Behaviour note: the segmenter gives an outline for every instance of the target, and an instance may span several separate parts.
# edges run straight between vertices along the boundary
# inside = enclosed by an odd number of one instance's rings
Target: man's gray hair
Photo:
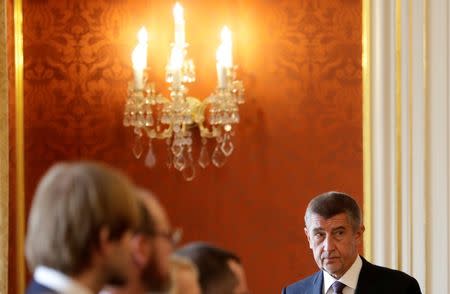
[[[362,222],[360,209],[358,205],[354,199],[350,196],[344,193],[340,192],[331,191],[319,195],[315,197],[309,202],[305,215],[305,225],[308,229],[310,223],[310,219],[312,214],[316,214],[327,219],[341,213],[346,213],[352,226],[356,230],[361,226]]]

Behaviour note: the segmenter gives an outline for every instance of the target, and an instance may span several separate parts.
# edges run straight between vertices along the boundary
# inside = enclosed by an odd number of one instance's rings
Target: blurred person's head
[[[134,191],[138,200],[140,221],[132,237],[131,244],[132,257],[134,265],[130,273],[131,278],[129,283],[122,287],[111,287],[114,285],[110,285],[101,293],[131,293],[135,294],[153,292],[165,292],[169,290],[171,285],[170,268],[170,257],[173,251],[174,246],[179,237],[179,231],[172,232],[168,218],[164,209],[157,199],[149,191],[139,188]]]
[[[175,243],[179,240],[179,232],[172,230],[166,213],[159,201],[149,192],[142,189],[138,189],[138,196],[140,204],[141,222],[133,238],[132,244],[133,250],[133,256],[139,272],[140,280],[146,291],[166,291],[170,286],[170,257],[173,251]]]
[[[202,294],[198,279],[198,271],[196,267],[193,262],[186,258],[181,256],[173,255],[171,259],[171,266],[172,288],[169,294]]]
[[[203,294],[249,294],[245,274],[239,257],[233,253],[206,243],[197,242],[186,245],[175,252],[176,255],[188,258],[196,265],[199,273],[199,281]]]
[[[56,270],[75,279],[87,274],[92,275],[100,288],[104,283],[117,284],[123,284],[127,282],[132,265],[130,243],[132,232],[138,224],[138,207],[133,186],[125,176],[117,170],[98,163],[88,162],[75,162],[73,163],[59,163],[50,168],[39,183],[33,199],[28,221],[28,229],[26,239],[26,255],[29,267],[33,271],[38,266],[45,266]]]

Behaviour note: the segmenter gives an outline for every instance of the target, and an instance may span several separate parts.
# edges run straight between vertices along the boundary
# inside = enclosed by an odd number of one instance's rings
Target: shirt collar
[[[358,255],[351,267],[347,270],[347,271],[338,281],[346,285],[346,286],[355,290],[356,288],[359,276],[362,266],[362,260],[360,256]],[[323,270],[324,280],[324,292],[322,293],[327,293],[328,290],[331,286],[337,280],[333,277],[327,272]]]
[[[43,266],[38,266],[34,272],[33,276],[36,282],[44,286],[60,293],[69,294],[93,294],[93,292],[84,286],[67,276],[60,272],[50,268]]]

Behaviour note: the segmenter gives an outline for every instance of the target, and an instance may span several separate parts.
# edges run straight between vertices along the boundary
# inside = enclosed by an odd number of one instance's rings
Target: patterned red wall
[[[149,58],[153,78],[161,91],[166,94],[163,69],[169,53],[169,43],[172,37],[171,1],[154,1],[108,0],[98,1],[24,0],[25,114],[26,199],[29,207],[35,186],[43,172],[57,160],[90,159],[102,160],[123,169],[138,183],[151,189],[161,198],[175,225],[183,225],[186,240],[207,240],[236,251],[243,257],[252,293],[278,293],[282,286],[317,270],[303,234],[303,213],[308,200],[317,193],[333,189],[347,191],[362,201],[362,151],[361,0],[259,1],[255,0],[181,1],[185,9],[187,39],[190,44],[189,53],[196,62],[198,82],[190,87],[191,94],[201,97],[207,96],[215,85],[215,51],[221,26],[227,23],[233,32],[235,61],[240,65],[239,76],[245,83],[247,100],[241,109],[241,119],[234,139],[236,150],[222,169],[211,167],[201,171],[193,182],[184,182],[179,174],[166,169],[161,159],[165,157],[164,142],[154,143],[159,161],[156,169],[148,170],[142,160],[137,160],[132,156],[133,130],[122,127],[122,118],[127,82],[132,78],[130,54],[136,42],[135,35],[141,25],[146,25],[150,33]]]

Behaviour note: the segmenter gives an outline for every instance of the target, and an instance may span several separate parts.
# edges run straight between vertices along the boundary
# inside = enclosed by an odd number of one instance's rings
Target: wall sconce
[[[196,171],[192,154],[192,130],[198,126],[202,144],[198,161],[199,167],[206,168],[211,162],[217,167],[222,167],[234,148],[232,141],[233,125],[239,122],[239,109],[238,105],[244,102],[244,89],[242,81],[236,80],[236,67],[233,63],[232,56],[232,42],[231,31],[225,26],[221,33],[221,43],[216,52],[218,84],[213,93],[202,101],[194,97],[187,96],[188,88],[183,84],[195,82],[195,67],[192,60],[186,58],[188,45],[185,41],[185,25],[182,6],[177,2],[173,10],[175,26],[175,41],[171,45],[171,53],[166,69],[166,80],[169,84],[170,99],[164,97],[156,92],[154,83],[149,82],[147,64],[147,33],[144,27],[138,33],[138,44],[132,52],[132,59],[134,75],[134,83],[130,83],[125,107],[123,123],[125,127],[131,126],[134,130],[135,140],[133,152],[137,159],[143,154],[143,137],[145,133],[148,138],[148,152],[145,159],[145,164],[150,167],[155,167],[156,160],[152,147],[152,139],[162,139],[166,140],[168,156],[167,167],[172,167],[181,172],[185,180],[190,181],[194,179]],[[207,149],[207,139],[215,140],[216,144],[211,157]]]

